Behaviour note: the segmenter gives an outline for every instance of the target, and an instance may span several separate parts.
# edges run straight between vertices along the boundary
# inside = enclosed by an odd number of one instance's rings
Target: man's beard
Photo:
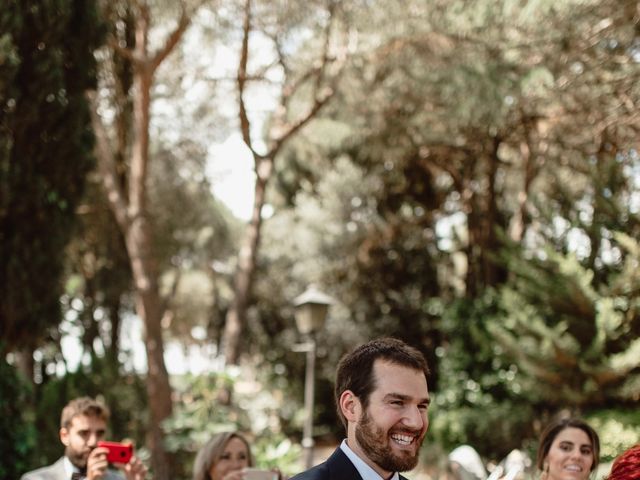
[[[70,461],[73,465],[82,470],[86,469],[89,453],[84,452],[80,452],[71,448],[70,446],[66,446],[65,451],[65,455]]]
[[[356,425],[355,434],[358,443],[368,458],[384,470],[388,472],[403,472],[415,468],[418,462],[419,452],[420,447],[424,438],[416,440],[418,442],[416,453],[412,454],[408,451],[398,455],[393,452],[392,448],[389,444],[388,432],[378,427],[365,409],[358,425]]]

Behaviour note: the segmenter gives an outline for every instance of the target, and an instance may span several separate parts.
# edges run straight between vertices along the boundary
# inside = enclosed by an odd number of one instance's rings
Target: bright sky
[[[238,134],[232,134],[224,143],[215,145],[210,149],[206,171],[208,177],[211,183],[214,195],[228,207],[236,217],[246,221],[250,218],[254,199],[255,172],[253,170],[253,161],[251,153]]]

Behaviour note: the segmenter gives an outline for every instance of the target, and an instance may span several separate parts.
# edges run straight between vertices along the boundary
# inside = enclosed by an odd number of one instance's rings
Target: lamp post
[[[333,299],[317,289],[314,285],[310,285],[307,290],[294,300],[296,325],[299,331],[306,341],[296,346],[295,350],[306,354],[305,389],[304,393],[305,417],[302,445],[305,451],[305,464],[307,469],[312,467],[313,459],[313,418],[316,350],[315,333],[323,328],[326,318],[329,305],[333,303]]]

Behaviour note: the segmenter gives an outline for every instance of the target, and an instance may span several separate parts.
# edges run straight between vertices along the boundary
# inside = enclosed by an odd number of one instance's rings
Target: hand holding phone
[[[111,463],[117,463],[126,464],[130,461],[133,454],[133,445],[115,442],[103,441],[99,441],[97,445],[99,447],[108,448],[107,461]]]

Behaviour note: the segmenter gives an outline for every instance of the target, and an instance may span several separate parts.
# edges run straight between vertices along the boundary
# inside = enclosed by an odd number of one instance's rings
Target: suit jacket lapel
[[[362,480],[361,476],[356,468],[353,464],[340,448],[339,446],[327,460],[326,463],[330,473],[331,480]],[[405,476],[399,475],[400,480],[408,480]]]
[[[355,479],[362,480],[362,478],[353,464],[340,448],[339,446],[327,460],[326,463],[330,473],[330,478],[333,480],[353,480]]]
[[[56,480],[69,480],[66,475],[65,469],[64,466],[64,457],[61,457],[52,467],[52,473]]]

